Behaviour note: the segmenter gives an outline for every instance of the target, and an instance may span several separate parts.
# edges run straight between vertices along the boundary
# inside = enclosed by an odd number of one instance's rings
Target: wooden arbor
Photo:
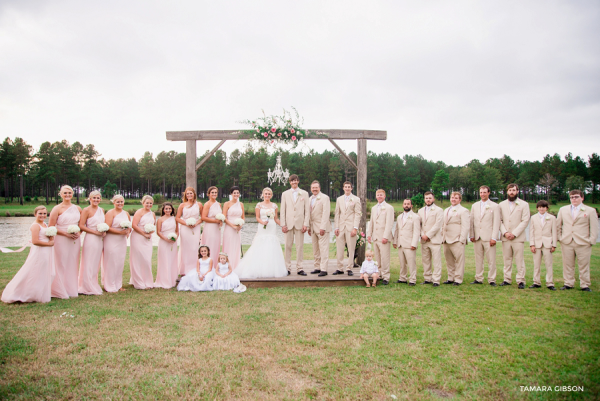
[[[366,231],[366,220],[367,170],[367,140],[387,140],[387,131],[363,130],[345,130],[333,129],[323,130],[309,129],[308,132],[319,132],[327,135],[308,134],[305,139],[327,139],[357,171],[357,196],[361,199],[362,213],[360,228]],[[203,131],[175,131],[166,133],[167,140],[174,141],[186,141],[186,185],[197,190],[197,170],[210,159],[213,154],[228,140],[245,140],[252,139],[250,135],[241,133],[237,130],[205,130]],[[197,140],[220,140],[218,145],[198,163],[196,163],[196,144]],[[334,140],[357,140],[357,164],[352,160],[338,145]],[[359,251],[359,260],[364,260],[364,246]],[[311,181],[311,177],[300,177],[305,181]]]

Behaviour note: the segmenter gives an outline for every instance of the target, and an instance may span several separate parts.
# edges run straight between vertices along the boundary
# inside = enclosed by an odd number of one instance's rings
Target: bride
[[[277,205],[270,201],[273,195],[271,188],[264,188],[262,194],[263,202],[258,203],[255,210],[258,224],[257,232],[250,247],[240,262],[235,272],[241,278],[254,278],[283,277],[288,275],[280,242],[276,234],[277,225],[280,225],[278,214]],[[272,217],[267,216],[272,213]]]

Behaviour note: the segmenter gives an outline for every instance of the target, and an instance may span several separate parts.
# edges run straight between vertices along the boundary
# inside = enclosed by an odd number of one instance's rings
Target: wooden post
[[[357,181],[357,196],[360,198],[362,207],[362,214],[360,224],[360,229],[366,233],[367,211],[367,139],[358,139],[357,164],[358,164]],[[358,263],[361,265],[365,258],[366,245],[357,250],[358,254]]]
[[[186,187],[192,187],[197,192],[197,184],[196,161],[196,140],[186,140]]]

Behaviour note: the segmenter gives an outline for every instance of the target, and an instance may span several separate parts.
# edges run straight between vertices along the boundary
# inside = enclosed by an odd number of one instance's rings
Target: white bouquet
[[[197,219],[191,217],[185,220],[187,227],[188,225],[191,229],[192,227],[192,234],[195,235],[193,228],[194,224],[196,224],[197,220]]]
[[[149,223],[145,225],[144,226],[144,230],[145,232],[150,234],[156,231],[156,226],[153,224]],[[151,238],[147,239],[150,240],[150,239]]]
[[[53,237],[57,235],[57,229],[55,226],[51,226],[46,229],[45,235],[48,237]]]
[[[123,229],[128,229],[132,227],[131,221],[127,220],[125,220],[120,223],[120,227]]]
[[[171,232],[166,234],[166,237],[174,242],[177,240],[178,236],[175,232]],[[172,244],[171,251],[173,250],[173,246]]]
[[[225,217],[222,213],[220,213],[215,216],[215,219],[220,220],[222,222],[224,222],[226,218]]]
[[[271,209],[270,209],[266,211],[267,221],[267,222],[263,227],[263,229],[266,229],[267,225],[268,225],[269,221],[270,218],[274,217],[275,214],[273,210]]]
[[[103,232],[107,232],[109,229],[109,228],[108,224],[104,223],[101,223],[97,225],[97,231],[103,233]]]
[[[67,229],[67,233],[69,234],[73,234],[81,232],[80,231],[80,229],[78,225],[69,225]],[[77,241],[74,241],[74,245],[76,242]]]
[[[245,224],[245,220],[244,220],[240,218],[239,218],[234,221],[234,224],[241,227],[242,226]]]

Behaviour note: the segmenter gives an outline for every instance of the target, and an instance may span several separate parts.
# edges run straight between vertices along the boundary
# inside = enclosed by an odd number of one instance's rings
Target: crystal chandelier
[[[276,165],[274,171],[268,170],[268,178],[269,186],[278,181],[279,181],[279,185],[283,185],[288,181],[290,173],[287,169],[284,171],[281,164],[281,157],[282,156],[278,155]]]

